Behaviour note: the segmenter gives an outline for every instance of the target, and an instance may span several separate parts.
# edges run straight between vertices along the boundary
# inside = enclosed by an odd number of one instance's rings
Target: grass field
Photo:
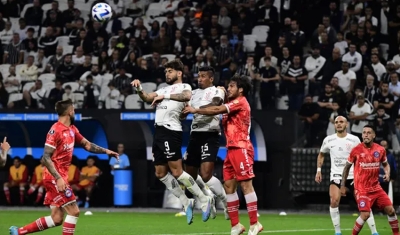
[[[98,212],[94,211],[92,216],[81,215],[75,234],[78,235],[124,235],[128,234],[135,235],[217,235],[230,234],[230,226],[229,221],[224,220],[222,213],[215,220],[211,220],[205,223],[201,221],[201,215],[197,212],[193,225],[186,225],[186,217],[174,217],[174,213],[146,213],[124,212]],[[322,215],[292,214],[288,213],[287,217],[269,214],[261,214],[259,220],[264,226],[264,234],[293,235],[297,234],[322,235],[333,235],[334,233],[329,215]],[[46,211],[24,211],[0,210],[0,235],[7,235],[9,226],[12,225],[21,226],[36,219],[36,218],[46,215]],[[378,231],[381,235],[387,235],[391,234],[391,230],[388,224],[386,216],[376,215],[375,218]],[[356,217],[346,215],[342,215],[342,231],[343,235],[350,234]],[[40,233],[44,235],[60,235],[62,230],[60,226]],[[241,212],[241,221],[248,229],[248,215]],[[363,230],[360,234],[365,235],[371,234],[366,223]]]

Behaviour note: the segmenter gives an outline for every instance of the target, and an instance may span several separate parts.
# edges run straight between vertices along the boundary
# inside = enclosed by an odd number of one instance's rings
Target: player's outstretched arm
[[[219,106],[223,104],[223,99],[219,97],[215,97],[213,98],[211,103],[207,105],[201,106],[198,108],[202,109],[213,106]]]
[[[149,93],[145,92],[142,87],[139,80],[137,79],[135,79],[131,84],[136,90],[137,91],[140,98],[145,102],[150,103],[148,102],[153,102],[154,98],[157,97],[157,93],[153,92]]]
[[[4,137],[3,141],[0,145],[2,151],[0,153],[0,167],[3,167],[4,166],[6,162],[9,149],[11,148],[8,142],[7,141],[7,137]]]
[[[228,113],[228,110],[226,106],[225,105],[222,105],[218,106],[210,106],[205,108],[197,109],[194,108],[189,106],[184,109],[183,112],[185,114],[189,113],[196,114],[196,113],[199,114],[205,115],[212,116],[220,114]]]
[[[44,149],[44,153],[42,159],[41,158],[41,163],[45,165],[47,169],[53,177],[57,180],[61,178],[61,176],[58,171],[57,171],[51,158],[55,150],[55,148],[45,145]]]
[[[106,149],[95,144],[91,142],[84,138],[80,143],[83,148],[87,151],[92,153],[103,154],[107,154],[112,156],[118,159],[119,159],[119,154],[110,150]]]

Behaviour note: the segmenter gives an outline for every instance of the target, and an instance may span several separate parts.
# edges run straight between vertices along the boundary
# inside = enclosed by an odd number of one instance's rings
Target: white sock
[[[169,173],[164,177],[160,179],[160,180],[173,195],[177,197],[181,201],[182,205],[186,208],[186,207],[189,203],[189,200],[180,186],[178,181]]]
[[[206,197],[194,180],[189,174],[184,171],[183,172],[180,176],[179,176],[177,180],[183,184],[187,189],[188,190],[195,196],[203,203],[206,203],[208,199]]]
[[[340,222],[340,217],[339,208],[334,208],[330,207],[330,214],[333,225],[334,225],[335,233],[341,233]]]
[[[224,209],[227,209],[227,196],[222,184],[219,179],[213,176],[212,177],[206,184],[210,189],[223,203]]]
[[[50,217],[52,216],[48,216],[44,217],[44,218],[46,222],[47,227],[50,228],[55,227],[55,224],[52,218]]]
[[[366,222],[367,222],[369,227],[371,231],[371,234],[377,233],[377,231],[374,218],[372,211],[371,209],[370,216],[367,220]]]
[[[196,181],[197,184],[204,194],[208,196],[213,196],[213,192],[210,189],[204,182],[200,175],[198,175]]]

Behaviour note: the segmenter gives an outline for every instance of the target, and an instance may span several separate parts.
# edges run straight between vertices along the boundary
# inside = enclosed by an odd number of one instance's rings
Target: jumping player
[[[250,79],[246,76],[241,76],[237,74],[231,78],[228,87],[228,103],[218,106],[212,106],[204,108],[195,108],[189,106],[185,108],[184,113],[189,113],[213,116],[223,113],[223,118],[222,122],[224,129],[228,152],[223,167],[224,187],[227,194],[227,199],[228,211],[231,222],[231,235],[237,235],[241,234],[245,231],[245,227],[239,222],[239,198],[237,192],[237,185],[239,182],[246,200],[248,213],[250,218],[250,227],[248,235],[254,235],[258,234],[263,230],[263,226],[258,222],[257,213],[257,197],[252,184],[252,180],[255,176],[253,171],[254,153],[253,145],[250,140],[251,115],[251,111],[246,97],[251,89],[251,84]]]
[[[118,154],[110,150],[98,146],[90,142],[82,136],[74,125],[74,117],[75,115],[73,103],[69,98],[68,100],[60,101],[56,103],[55,109],[59,117],[57,121],[51,128],[47,135],[44,149],[44,153],[41,161],[45,166],[43,181],[46,192],[44,204],[51,207],[51,215],[40,218],[29,224],[19,228],[15,226],[9,227],[10,235],[21,235],[33,233],[48,229],[63,224],[64,214],[67,214],[64,221],[62,235],[73,235],[79,214],[79,209],[76,203],[76,199],[68,182],[68,172],[72,157],[75,142],[80,143],[84,149],[92,153],[105,154],[118,158]]]
[[[342,116],[335,117],[334,124],[336,132],[337,133],[327,136],[324,140],[319,153],[317,163],[317,172],[314,180],[318,183],[322,183],[322,177],[321,170],[324,160],[325,154],[329,153],[331,162],[329,196],[330,194],[330,214],[335,230],[335,235],[341,235],[340,219],[339,206],[341,198],[340,188],[343,169],[346,163],[348,156],[353,148],[361,142],[358,137],[351,134],[347,133],[347,127],[348,123],[346,118]],[[353,180],[354,176],[353,171],[351,167],[349,176],[346,181],[345,185],[349,193],[354,194]],[[373,235],[378,235],[375,224],[374,218],[371,211],[371,215],[367,221]]]
[[[340,189],[342,196],[346,195],[345,183],[349,175],[350,169],[354,163],[354,179],[355,195],[360,213],[360,215],[356,220],[352,233],[354,235],[359,234],[365,222],[370,216],[371,207],[376,206],[380,210],[384,210],[387,215],[390,226],[392,229],[393,235],[399,235],[399,229],[398,220],[390,198],[381,187],[379,183],[379,177],[380,165],[383,165],[385,173],[384,180],[389,182],[390,178],[390,167],[387,161],[385,149],[381,146],[375,143],[374,144],[375,132],[373,127],[369,125],[365,125],[362,132],[363,143],[358,144],[351,152],[342,173],[341,189]]]
[[[225,218],[229,220],[229,215],[226,206],[226,194],[220,180],[213,176],[215,163],[220,145],[219,141],[221,132],[220,127],[220,120],[219,115],[210,116],[195,114],[192,122],[190,140],[184,158],[185,169],[192,177],[196,179],[196,182],[202,190],[204,194],[211,196],[215,195],[223,202],[224,208]],[[198,81],[199,89],[193,90],[190,105],[197,108],[205,108],[211,106],[218,106],[224,103],[225,94],[223,90],[216,88],[213,84],[215,70],[211,67],[206,66],[199,68]],[[214,206],[210,217],[214,218],[216,217],[215,206]],[[208,188],[212,191],[213,192],[209,192]]]
[[[7,137],[4,137],[3,141],[0,145],[1,150],[0,155],[0,167],[4,167],[6,163],[8,152],[11,147],[10,146],[8,142],[7,141]]]
[[[182,83],[183,67],[182,61],[174,60],[164,64],[166,78],[166,82],[169,86],[161,88],[155,92],[148,93],[143,90],[139,80],[135,80],[131,83],[136,89],[141,99],[146,102],[156,105],[155,122],[155,130],[152,150],[156,176],[166,187],[172,194],[179,198],[184,207],[187,218],[187,223],[191,224],[193,220],[194,199],[188,199],[177,181],[181,182],[190,192],[200,200],[202,212],[202,219],[204,222],[209,219],[214,201],[213,197],[204,195],[202,191],[191,176],[183,170],[182,163],[182,126],[180,118],[181,113],[185,106],[185,102],[190,101],[192,90],[190,85]]]

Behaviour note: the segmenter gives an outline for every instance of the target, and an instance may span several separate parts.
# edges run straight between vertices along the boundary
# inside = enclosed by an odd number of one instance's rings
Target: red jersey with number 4
[[[47,135],[45,145],[55,149],[52,158],[55,168],[66,182],[68,182],[68,177],[69,167],[71,164],[75,141],[76,142],[80,143],[84,138],[79,132],[77,128],[72,125],[68,127],[61,123],[57,121],[51,128]],[[43,179],[54,180],[54,177],[50,174],[46,167],[43,174]]]
[[[226,148],[241,148],[245,149],[254,150],[250,140],[251,116],[251,109],[249,103],[245,97],[239,97],[225,104],[225,105],[229,113],[223,114],[222,123],[224,128],[224,132],[226,137]]]
[[[362,192],[373,192],[381,189],[381,187],[378,180],[379,178],[380,164],[387,161],[385,149],[381,146],[375,143],[372,144],[371,148],[367,148],[363,143],[359,143],[351,152],[348,158],[348,162],[354,164],[354,185],[356,190]]]

